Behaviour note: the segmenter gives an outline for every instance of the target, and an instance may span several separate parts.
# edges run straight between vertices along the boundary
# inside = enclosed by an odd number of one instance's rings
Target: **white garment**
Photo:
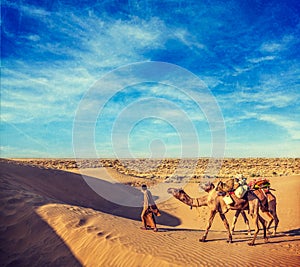
[[[144,209],[147,209],[149,206],[154,205],[155,205],[155,203],[152,196],[151,192],[149,190],[145,190],[143,191],[144,195]]]

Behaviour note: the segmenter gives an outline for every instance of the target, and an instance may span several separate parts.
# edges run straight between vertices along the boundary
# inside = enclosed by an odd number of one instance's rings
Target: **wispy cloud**
[[[95,123],[91,118],[91,113],[96,116],[102,99],[107,99],[105,107],[99,115],[96,125],[102,139],[97,141],[102,151],[111,152],[110,128],[117,119],[123,117],[124,126],[139,114],[144,118],[153,115],[157,120],[143,120],[144,132],[134,135],[134,140],[139,140],[132,149],[138,154],[145,154],[139,147],[146,149],[142,140],[151,140],[155,137],[153,128],[166,143],[167,152],[177,154],[180,144],[175,142],[174,129],[167,128],[163,120],[170,122],[187,134],[190,129],[184,124],[188,120],[201,138],[199,145],[209,154],[208,141],[218,122],[224,117],[228,128],[228,140],[240,140],[242,144],[255,146],[255,136],[248,133],[251,126],[269,130],[268,125],[276,126],[279,130],[273,137],[275,142],[285,136],[297,142],[299,127],[296,116],[298,111],[300,66],[299,59],[299,17],[293,3],[273,5],[269,3],[250,3],[242,4],[238,1],[232,1],[227,5],[215,1],[209,6],[198,1],[150,1],[128,4],[101,2],[86,4],[82,2],[65,5],[61,2],[42,3],[2,1],[2,25],[1,114],[5,155],[13,155],[20,149],[29,154],[66,153],[70,154],[73,122],[79,107],[85,109],[87,115],[79,118],[89,124]],[[146,62],[152,61],[166,61],[181,66],[194,73],[194,78],[177,71],[160,78],[159,83],[153,84],[150,76],[154,73],[163,73],[165,69],[154,69],[138,73],[120,72],[109,81],[97,85],[97,81],[116,68],[141,61]],[[84,107],[80,107],[81,100],[94,85],[96,89]],[[233,141],[227,144],[230,153],[238,150]],[[148,75],[150,83],[133,85],[134,82],[144,81]],[[24,143],[24,139],[34,147],[30,150]],[[239,131],[238,126],[243,126],[243,136]],[[192,141],[184,147],[194,147]],[[199,83],[198,77],[205,81]],[[120,88],[120,93],[113,90]],[[259,153],[258,149],[252,152]]]
[[[300,140],[300,123],[298,119],[298,121],[289,119],[285,116],[270,114],[264,114],[260,116],[259,115],[259,119],[263,121],[269,122],[273,124],[277,125],[285,129],[289,134],[291,139],[294,140]]]
[[[260,63],[266,61],[271,61],[277,58],[275,57],[277,56],[265,56],[257,58],[252,58],[248,59],[249,62],[254,63]]]
[[[289,46],[295,42],[295,39],[293,35],[284,35],[281,39],[274,41],[267,41],[262,43],[264,44],[261,45],[259,50],[264,53],[266,52],[267,53],[275,54],[283,51],[289,48]]]

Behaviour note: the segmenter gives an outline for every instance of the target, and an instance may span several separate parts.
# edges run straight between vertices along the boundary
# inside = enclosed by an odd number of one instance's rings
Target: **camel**
[[[276,207],[277,203],[275,195],[272,194],[269,190],[266,192],[262,189],[256,189],[258,190],[253,190],[253,191],[262,202],[265,201],[267,202],[268,210],[266,210],[263,208],[260,210],[270,219],[268,222],[267,228],[268,234],[270,234],[275,237],[278,228],[279,220],[277,214]],[[232,222],[231,229],[232,234],[234,231],[236,222],[241,211],[237,210]],[[274,221],[274,230],[272,233],[270,230],[271,226]],[[242,213],[244,219],[245,221],[245,217]]]
[[[248,186],[250,186],[250,190],[252,190],[260,200],[262,205],[260,206],[260,210],[270,219],[268,223],[267,228],[268,233],[274,236],[276,235],[276,233],[279,221],[276,210],[276,207],[277,203],[276,198],[271,192],[271,190],[274,191],[276,190],[270,188],[270,184],[268,180],[266,179],[259,179],[258,181],[254,180],[250,182]],[[242,178],[235,178],[235,183],[239,185],[247,185],[246,180],[246,178],[242,176]],[[234,231],[235,225],[238,217],[240,213],[237,211],[234,217],[231,228],[232,234]],[[274,225],[274,231],[272,232],[269,230],[274,220],[275,227]],[[224,187],[224,183],[221,183],[221,189],[223,185]],[[243,215],[244,219],[246,218]],[[232,183],[232,179],[228,179],[231,180]]]
[[[188,196],[182,189],[170,188],[168,189],[168,193],[172,194],[176,198],[188,205],[192,207],[205,206],[207,205],[210,209],[210,214],[206,230],[203,237],[198,241],[205,242],[215,216],[219,212],[220,217],[223,222],[228,234],[227,242],[232,243],[232,236],[227,219],[225,214],[229,209],[234,210],[241,211],[248,210],[253,220],[255,227],[254,235],[251,241],[247,245],[253,246],[259,231],[258,221],[260,221],[263,227],[263,235],[266,243],[268,240],[266,234],[266,222],[259,214],[260,201],[256,195],[252,191],[248,191],[245,198],[240,200],[236,201],[233,206],[229,206],[224,202],[223,197],[219,195],[215,187],[212,183],[207,183],[205,191],[208,192],[207,201],[204,197],[194,199]]]
[[[275,237],[279,221],[276,210],[276,197],[272,194],[270,190],[275,190],[270,188],[270,182],[266,179],[261,179],[257,181],[256,180],[249,182],[250,190],[254,192],[261,202],[260,209],[269,219],[268,223],[267,228],[268,233],[274,235]],[[243,189],[249,190],[249,187],[246,182],[246,178],[242,176],[242,178],[228,179],[225,183],[221,181],[218,183],[217,190],[223,192],[227,192],[240,186],[247,186]],[[232,222],[231,229],[232,235],[234,232],[234,230],[237,219],[241,211],[237,210]],[[274,220],[275,224],[274,231],[273,233],[269,230]],[[236,200],[234,201],[239,201],[234,194],[230,196]],[[242,212],[245,223],[248,218]],[[248,234],[252,234],[248,230]],[[205,185],[204,188],[205,190]]]
[[[274,236],[276,235],[277,229],[279,223],[279,219],[278,219],[276,207],[277,203],[275,195],[274,195],[269,191],[264,194],[266,195],[268,202],[268,207],[269,211],[272,216],[271,215],[271,220],[268,225],[267,228],[269,232],[269,230],[271,225],[274,220],[274,230],[271,234]]]
[[[171,193],[173,196],[187,205],[192,209],[193,207],[197,207],[208,206],[207,199],[208,201],[208,195],[202,196],[198,198],[191,198],[185,191],[181,189],[169,188],[167,193]],[[240,214],[241,214],[247,227],[248,235],[251,235],[251,230],[248,218],[247,217],[244,210],[236,210],[231,228],[230,229],[232,235],[234,233],[235,225]],[[206,192],[210,192],[210,189],[207,189]]]

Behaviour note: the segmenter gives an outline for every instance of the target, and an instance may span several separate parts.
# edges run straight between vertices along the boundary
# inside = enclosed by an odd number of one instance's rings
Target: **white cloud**
[[[263,113],[249,112],[245,111],[240,115],[233,117],[226,118],[226,125],[228,126],[233,124],[237,124],[251,119],[267,122],[280,127],[285,131],[287,132],[291,139],[292,140],[300,140],[300,122],[290,117],[292,116],[284,115],[273,114]]]
[[[258,117],[260,120],[272,123],[281,127],[286,130],[289,134],[292,140],[300,140],[300,122],[292,120],[286,116],[270,114],[263,114]]]
[[[26,38],[31,41],[38,42],[36,41],[40,41],[40,39],[41,39],[39,35],[35,34],[31,34],[33,35],[29,35],[24,38]]]
[[[197,49],[200,50],[206,49],[206,47],[204,44],[200,43],[196,40],[194,36],[190,35],[191,34],[187,31],[182,29],[177,29],[174,33],[174,35],[175,37],[189,48],[193,50]]]
[[[33,48],[37,55],[50,53],[71,58],[67,61],[63,60],[57,64],[52,64],[50,59],[49,63],[33,64],[20,60],[11,60],[9,65],[5,64],[2,71],[2,106],[6,108],[14,107],[14,110],[10,109],[5,110],[6,119],[13,119],[13,122],[24,121],[29,117],[39,118],[63,116],[68,117],[73,116],[78,102],[78,97],[86,92],[95,81],[108,71],[119,66],[129,63],[146,60],[140,50],[162,47],[166,37],[162,32],[167,31],[163,22],[156,18],[146,21],[136,18],[127,22],[116,20],[106,21],[105,23],[96,17],[83,18],[70,13],[53,13],[50,17],[40,9],[34,7],[31,15],[41,20],[52,33],[57,30],[56,36],[67,36],[70,44],[66,43],[62,44],[51,40],[43,40],[36,34],[27,35],[27,39],[37,42]],[[31,7],[15,5],[16,8],[20,8],[22,12],[28,13]],[[76,41],[85,50],[83,51],[72,42]]]
[[[269,77],[270,80],[264,80],[258,85],[252,87],[248,87],[238,86],[237,90],[230,94],[223,95],[219,95],[217,99],[221,104],[222,108],[229,109],[233,110],[240,107],[240,105],[246,103],[250,103],[254,108],[263,110],[269,110],[273,108],[287,108],[292,105],[296,105],[299,100],[299,95],[293,86],[290,90],[284,88],[284,82],[278,78],[274,77],[273,79]]]
[[[287,49],[290,44],[295,40],[294,36],[290,35],[285,35],[281,40],[273,41],[269,41],[262,43],[262,44],[259,49],[261,52],[274,53],[278,53]]]
[[[275,52],[279,52],[284,49],[284,48],[283,44],[279,43],[271,42],[267,42],[269,43],[263,43],[260,48],[261,51],[264,52],[268,52],[272,53]]]
[[[6,114],[6,119],[14,123],[23,122],[29,119],[43,119],[44,121],[53,120],[63,117],[68,118],[73,117],[78,103],[78,97],[81,95],[88,89],[92,82],[91,76],[81,70],[77,70],[61,72],[51,68],[39,70],[40,72],[36,69],[30,74],[4,68],[3,67],[1,107]]]
[[[254,63],[260,63],[266,61],[271,61],[277,58],[275,57],[277,56],[263,56],[265,57],[253,58],[248,59],[249,62]]]

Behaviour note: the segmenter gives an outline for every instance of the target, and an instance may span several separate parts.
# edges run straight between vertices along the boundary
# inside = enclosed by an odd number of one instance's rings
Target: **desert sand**
[[[273,159],[229,161],[225,163],[224,178],[241,172],[250,178],[251,173],[257,174],[261,170],[258,166],[264,166],[263,172],[268,175],[278,202],[277,210],[280,221],[277,236],[269,238],[269,243],[264,243],[261,230],[254,248],[247,245],[251,237],[247,236],[246,227],[240,217],[238,221],[232,244],[226,243],[227,234],[219,217],[217,215],[208,236],[208,241],[204,243],[199,242],[208,219],[208,209],[204,207],[191,209],[173,197],[164,202],[157,204],[163,216],[157,217],[159,232],[140,230],[141,222],[140,215],[142,208],[121,206],[111,202],[95,193],[86,183],[78,171],[77,165],[71,160],[11,160],[1,159],[0,164],[1,175],[0,266],[180,266],[300,266],[300,190],[299,159]],[[152,184],[155,179],[165,179],[172,168],[173,161],[164,162],[163,166],[170,171],[139,174],[124,170],[117,161],[109,160],[105,164],[81,166],[95,182],[105,182],[107,171],[121,183],[133,185],[133,190],[140,190],[139,186],[143,183]],[[185,186],[184,190],[194,198],[207,193],[199,191],[197,181],[193,180]],[[229,211],[226,215],[230,223],[235,212]]]

